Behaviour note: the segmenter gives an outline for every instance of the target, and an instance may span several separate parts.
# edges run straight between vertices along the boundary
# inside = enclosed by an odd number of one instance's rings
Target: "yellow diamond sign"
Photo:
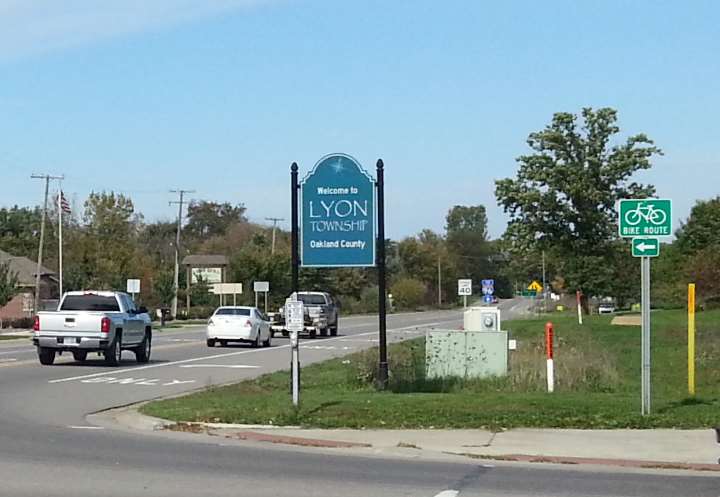
[[[539,292],[541,292],[543,288],[541,284],[538,282],[537,281],[533,281],[528,287],[528,290]]]

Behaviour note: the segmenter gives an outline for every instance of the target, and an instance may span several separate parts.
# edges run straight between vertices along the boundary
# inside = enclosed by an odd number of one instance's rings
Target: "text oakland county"
[[[342,199],[343,200],[320,200],[318,206],[314,201],[309,201],[309,222],[312,232],[317,233],[332,232],[363,233],[369,228],[368,211],[368,200],[363,201]],[[331,241],[317,240],[311,240],[309,245],[313,248],[355,248],[364,249],[367,242],[360,240],[337,240]],[[358,187],[317,187],[317,195],[349,195],[358,194]]]

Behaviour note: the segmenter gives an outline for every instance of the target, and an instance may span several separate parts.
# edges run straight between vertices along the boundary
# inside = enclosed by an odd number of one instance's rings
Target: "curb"
[[[693,463],[687,463],[660,461],[622,459],[555,456],[516,454],[497,455],[475,454],[465,453],[445,452],[446,454],[463,456],[475,459],[531,463],[561,464],[568,465],[596,465],[645,469],[683,470],[696,471],[720,472],[720,465]]]
[[[314,439],[300,437],[281,435],[274,435],[248,431],[244,431],[233,434],[226,435],[226,437],[259,442],[268,442],[277,444],[292,445],[306,447],[329,448],[368,448],[373,446],[371,444],[363,443]]]

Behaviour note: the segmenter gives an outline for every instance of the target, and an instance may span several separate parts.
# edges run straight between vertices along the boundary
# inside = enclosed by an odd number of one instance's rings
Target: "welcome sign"
[[[375,265],[375,186],[373,178],[367,174],[355,159],[345,154],[332,154],[321,159],[301,183],[301,264],[305,267],[366,267]]]

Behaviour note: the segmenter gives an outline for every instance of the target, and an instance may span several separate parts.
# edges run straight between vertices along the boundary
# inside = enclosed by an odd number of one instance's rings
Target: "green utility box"
[[[485,331],[481,332],[450,330],[431,330],[426,333],[426,378],[460,377],[465,378],[483,378],[493,376],[506,376],[508,369],[508,333],[504,331],[495,332]]]

